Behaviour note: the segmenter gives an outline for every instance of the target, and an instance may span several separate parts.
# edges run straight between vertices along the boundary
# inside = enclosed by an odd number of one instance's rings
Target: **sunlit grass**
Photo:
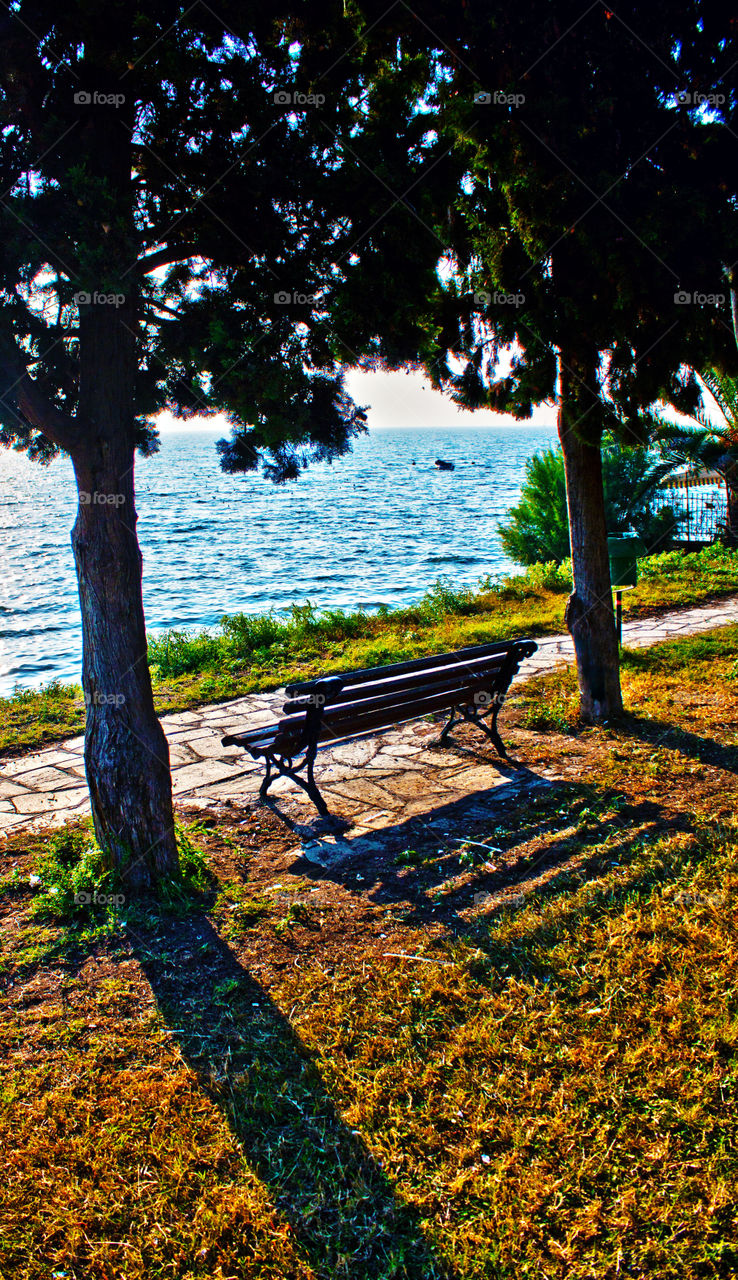
[[[357,927],[338,954],[331,946],[334,906],[326,899],[319,913],[295,901],[311,883],[276,875],[272,891],[252,888],[237,832],[191,826],[186,837],[211,890],[177,915],[153,903],[128,924],[120,917],[85,933],[70,915],[45,913],[34,906],[83,865],[86,876],[103,874],[84,835],[13,845],[0,900],[6,985],[0,1043],[6,1059],[0,1125],[6,1172],[0,1195],[0,1272],[30,1280],[64,1272],[97,1280],[249,1275],[257,1280],[498,1280],[646,1276],[677,1280],[728,1277],[738,1272],[736,1089],[738,1085],[738,683],[738,626],[624,655],[623,678],[632,712],[620,725],[585,731],[576,723],[571,672],[531,684],[518,711],[518,746],[567,775],[560,783],[513,803],[470,840],[424,835],[395,860],[407,892],[436,875],[446,924],[376,905],[376,926]],[[546,730],[525,728],[537,704],[544,712],[552,699],[561,705]],[[268,949],[276,938],[285,949],[274,966]],[[260,856],[257,827],[249,847]]]

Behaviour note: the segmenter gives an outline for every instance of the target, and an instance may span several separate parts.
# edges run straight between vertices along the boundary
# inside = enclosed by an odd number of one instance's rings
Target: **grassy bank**
[[[515,577],[482,581],[476,589],[456,589],[447,581],[439,581],[417,605],[373,614],[337,610],[320,612],[309,605],[295,606],[289,616],[241,614],[225,618],[216,633],[174,631],[150,642],[149,654],[157,711],[165,713],[232,698],[319,673],[401,660],[432,652],[521,635],[539,636],[561,632],[570,579],[566,568],[540,564]],[[686,606],[738,592],[738,552],[716,546],[699,553],[670,552],[641,561],[639,586],[624,595],[624,617],[636,617],[670,608]],[[15,754],[83,731],[84,705],[80,687],[56,683],[41,691],[26,691],[0,701],[0,755]]]
[[[237,814],[228,826],[207,815],[181,833],[190,883],[181,899],[166,904],[74,905],[73,889],[111,891],[87,834],[9,845],[0,895],[5,990],[0,1047],[6,1061],[0,1127],[6,1170],[0,1194],[0,1272],[26,1280],[58,1275],[137,1280],[247,1275],[255,1280],[539,1280],[657,1276],[662,1280],[725,1279],[738,1271],[736,1088],[738,1084],[738,705],[738,627],[624,656],[623,681],[633,713],[616,729],[580,732],[573,721],[570,678],[554,676],[529,686],[506,722],[517,754],[533,770],[552,765],[560,781],[502,809],[493,827],[467,817],[446,839],[419,822],[411,848],[327,874],[287,854],[295,839],[268,811]]]

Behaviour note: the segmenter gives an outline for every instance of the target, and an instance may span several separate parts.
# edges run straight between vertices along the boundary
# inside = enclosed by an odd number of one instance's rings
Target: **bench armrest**
[[[324,705],[330,702],[332,697],[340,693],[345,683],[345,677],[339,676],[329,676],[286,686],[285,689],[288,699],[306,698],[306,705],[310,705],[307,699],[314,699],[317,705]]]

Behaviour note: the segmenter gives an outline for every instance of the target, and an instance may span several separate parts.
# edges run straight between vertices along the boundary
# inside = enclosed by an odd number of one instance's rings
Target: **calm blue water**
[[[149,632],[213,626],[225,612],[280,610],[309,599],[318,607],[373,607],[417,600],[440,575],[470,585],[483,574],[513,569],[502,553],[495,526],[519,494],[525,459],[554,440],[552,428],[505,427],[378,430],[357,442],[351,455],[335,465],[319,464],[290,486],[276,487],[257,475],[230,477],[220,472],[213,442],[223,431],[180,430],[163,433],[160,454],[137,462],[139,530],[144,560],[144,599]],[[0,586],[0,691],[79,677],[81,646],[77,591],[69,535],[75,516],[75,491],[70,460],[61,457],[46,468],[0,450],[0,526],[3,544]],[[454,473],[439,473],[433,464],[437,456],[455,461]]]

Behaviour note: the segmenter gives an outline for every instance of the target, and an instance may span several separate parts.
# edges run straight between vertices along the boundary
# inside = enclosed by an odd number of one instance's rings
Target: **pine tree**
[[[277,14],[267,6],[218,2],[218,6],[112,0],[106,5],[19,0],[0,17],[0,183],[1,272],[0,359],[1,442],[43,462],[62,449],[73,459],[80,503],[72,535],[83,622],[83,686],[87,709],[85,759],[96,835],[134,892],[177,872],[168,747],[154,710],[147,659],[134,488],[134,458],[157,447],[150,418],[165,406],[184,415],[225,409],[235,423],[232,438],[220,445],[225,470],[264,468],[277,482],[296,475],[312,458],[340,458],[366,419],[344,390],[339,359],[353,361],[330,318],[332,290],[349,269],[377,256],[379,242],[412,264],[409,203],[390,199],[381,182],[369,182],[350,149],[361,122],[362,72],[352,50],[361,50],[341,4],[297,3]],[[377,165],[390,131],[383,129],[372,144]],[[418,138],[414,161],[422,170],[425,144]],[[411,289],[431,287],[418,268]],[[414,96],[412,77],[394,93]]]
[[[526,418],[540,402],[555,400],[565,464],[574,587],[566,613],[577,656],[582,716],[589,721],[606,720],[622,708],[606,539],[601,447],[605,431],[627,443],[640,443],[649,429],[648,409],[661,399],[693,410],[699,394],[696,380],[680,377],[681,367],[736,363],[721,259],[737,226],[718,187],[727,154],[736,155],[717,100],[706,104],[701,97],[713,31],[701,19],[702,4],[605,5],[537,2],[505,6],[467,0],[463,6],[440,2],[396,17],[396,38],[413,58],[424,46],[428,65],[428,122],[465,162],[460,192],[438,205],[436,223],[450,249],[422,359],[435,383],[468,408],[486,405]],[[726,59],[734,42],[726,19],[721,28]],[[717,244],[712,235],[716,215],[721,223]],[[366,20],[375,19],[379,6],[370,5]]]

